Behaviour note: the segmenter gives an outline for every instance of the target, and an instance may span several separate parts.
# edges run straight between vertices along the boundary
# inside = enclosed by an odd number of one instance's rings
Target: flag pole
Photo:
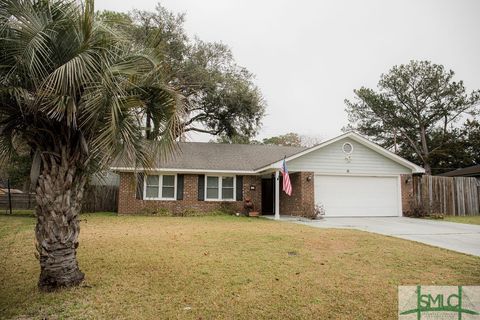
[[[280,196],[279,177],[279,169],[276,169],[275,174],[275,216],[275,220],[279,220],[280,218]]]

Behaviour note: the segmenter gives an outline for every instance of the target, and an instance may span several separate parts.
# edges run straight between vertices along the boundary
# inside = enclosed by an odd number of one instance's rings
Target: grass
[[[34,217],[34,215],[35,215],[33,210],[17,210],[19,209],[12,210],[12,214],[9,213],[8,209],[0,209],[0,215],[4,215],[8,216],[12,215],[13,216],[29,216]]]
[[[461,223],[470,224],[475,224],[480,225],[480,216],[445,216],[444,219],[446,221]]]
[[[86,281],[81,287],[50,293],[41,293],[35,288],[40,266],[34,256],[34,218],[28,215],[0,216],[0,318],[27,319],[269,319],[275,318],[294,319],[396,319],[398,285],[478,285],[480,281],[480,258],[461,254],[404,240],[351,230],[319,229],[289,223],[227,216],[182,218],[137,216],[118,216],[106,214],[82,214],[80,242],[78,258],[81,269],[86,273]]]

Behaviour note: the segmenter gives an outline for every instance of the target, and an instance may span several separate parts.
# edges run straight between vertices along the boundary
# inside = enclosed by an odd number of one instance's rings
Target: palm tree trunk
[[[83,281],[84,275],[79,268],[76,257],[76,250],[78,246],[78,239],[80,228],[78,218],[81,209],[81,205],[86,178],[83,174],[79,173],[73,161],[67,158],[66,152],[62,152],[61,161],[53,156],[42,158],[43,170],[37,182],[36,193],[37,206],[36,210],[37,222],[35,230],[36,238],[36,245],[41,268],[38,285],[41,290],[50,291],[63,287],[69,287],[77,285]]]

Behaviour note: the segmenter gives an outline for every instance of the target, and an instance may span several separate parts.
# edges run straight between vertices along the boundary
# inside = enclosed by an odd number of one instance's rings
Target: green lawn
[[[260,319],[396,319],[397,285],[478,285],[480,281],[480,258],[461,254],[404,240],[350,230],[320,229],[283,222],[225,216],[184,218],[135,216],[116,216],[112,214],[88,215],[82,215],[79,255],[80,268],[86,273],[86,281],[81,287],[52,293],[40,293],[36,287],[39,268],[34,255],[34,218],[28,215],[0,216],[0,318],[29,319]]]
[[[480,226],[480,216],[445,216],[444,219],[446,221],[461,223],[472,224],[479,224]]]

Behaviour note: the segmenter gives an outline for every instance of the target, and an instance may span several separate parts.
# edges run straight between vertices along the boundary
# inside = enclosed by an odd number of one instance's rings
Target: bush
[[[440,203],[437,201],[430,202],[427,201],[422,201],[419,203],[412,199],[410,202],[410,210],[406,212],[406,216],[418,218],[427,218],[442,219],[445,215],[440,209]],[[425,203],[424,202],[429,202]]]
[[[226,202],[222,203],[219,210],[217,210],[217,212],[221,212],[224,214],[226,214],[235,215],[236,211],[234,205],[231,203]]]
[[[224,208],[223,206],[218,210],[208,212],[204,212],[197,210],[193,208],[189,208],[182,210],[173,212],[168,209],[164,208],[144,208],[138,213],[145,215],[150,215],[168,217],[186,217],[209,216],[230,215],[235,214],[231,207],[225,206]]]
[[[314,219],[320,219],[324,217],[325,213],[325,209],[323,205],[324,204],[315,204],[313,210],[306,211],[306,213],[305,217],[313,220]]]
[[[202,213],[192,208],[190,208],[180,211],[174,212],[173,216],[180,217],[189,217],[198,216],[202,214]]]
[[[188,217],[209,216],[215,216],[226,215],[230,215],[232,214],[221,209],[207,212],[198,211],[198,210],[192,208],[188,208],[188,209],[174,213],[173,216],[180,217]]]
[[[167,216],[172,216],[172,214],[169,209],[163,208],[143,208],[140,213],[143,214],[148,215]]]
[[[409,208],[411,209],[406,212],[405,211],[405,215],[411,217],[415,217],[419,218],[424,217],[427,215],[427,211],[425,207],[422,203],[416,203],[418,202],[414,200],[410,200],[409,203]]]

